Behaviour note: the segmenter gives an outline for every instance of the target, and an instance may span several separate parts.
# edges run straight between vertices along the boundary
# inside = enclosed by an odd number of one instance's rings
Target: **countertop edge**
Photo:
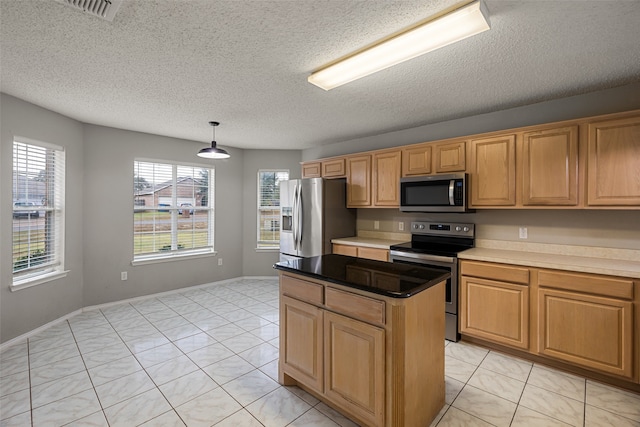
[[[384,249],[389,250],[390,246],[406,242],[408,240],[381,239],[377,238],[364,237],[356,236],[358,237],[337,238],[331,240],[331,243],[346,245],[351,246],[356,246],[367,247],[377,249]]]
[[[507,264],[541,268],[563,270],[575,272],[598,274],[640,279],[640,262],[576,256],[534,252],[528,252],[513,250],[480,248],[476,247],[459,253],[458,258],[464,260],[486,261]]]

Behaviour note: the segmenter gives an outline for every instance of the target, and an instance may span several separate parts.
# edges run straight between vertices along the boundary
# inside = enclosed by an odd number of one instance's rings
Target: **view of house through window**
[[[37,279],[43,275],[63,270],[64,219],[63,215],[64,195],[65,153],[61,147],[39,142],[23,140],[15,140],[13,144],[13,169],[12,192],[13,204],[12,245],[13,279],[14,283],[24,280]]]
[[[196,253],[213,251],[214,199],[213,195],[214,183],[214,170],[202,167],[143,161],[134,161],[134,261],[173,255],[178,252],[185,253],[191,252]]]
[[[258,205],[257,244],[258,248],[266,249],[271,248],[275,249],[279,248],[280,230],[280,200],[279,183],[289,179],[289,172],[282,170],[260,170],[258,173]]]

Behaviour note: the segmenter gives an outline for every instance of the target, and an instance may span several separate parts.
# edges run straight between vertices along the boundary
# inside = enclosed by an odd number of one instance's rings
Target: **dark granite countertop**
[[[279,262],[274,265],[276,269],[306,276],[345,286],[395,298],[406,298],[414,295],[449,278],[450,274],[448,271],[399,263],[393,263],[366,259],[334,254],[330,254],[315,257]]]

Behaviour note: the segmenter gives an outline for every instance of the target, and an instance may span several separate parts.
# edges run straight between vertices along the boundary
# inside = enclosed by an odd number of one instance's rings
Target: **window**
[[[193,255],[213,252],[213,227],[214,221],[213,196],[214,170],[204,167],[142,161],[135,161],[133,189],[134,195],[134,261],[166,259],[180,255]]]
[[[258,173],[258,200],[257,249],[278,249],[280,236],[280,203],[279,182],[288,180],[289,172],[281,170],[260,170]]]
[[[13,144],[13,176],[12,187],[13,209],[12,243],[13,287],[29,286],[60,277],[64,273],[63,262],[64,236],[64,196],[65,154],[63,148],[45,143],[16,138]]]

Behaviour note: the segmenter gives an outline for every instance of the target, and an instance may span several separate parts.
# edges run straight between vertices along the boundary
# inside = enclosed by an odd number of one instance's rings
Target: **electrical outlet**
[[[125,281],[128,280],[128,273],[126,271],[122,271],[124,272],[121,272],[121,281]]]
[[[519,230],[519,238],[522,239],[527,239],[528,237],[528,231],[527,227],[520,227]]]
[[[218,260],[218,265],[221,266],[223,265],[223,260],[224,259],[220,258]]]
[[[380,225],[379,221],[374,221],[374,229],[377,230],[379,229]]]
[[[404,231],[404,222],[399,222],[398,225],[398,230],[400,231]]]

